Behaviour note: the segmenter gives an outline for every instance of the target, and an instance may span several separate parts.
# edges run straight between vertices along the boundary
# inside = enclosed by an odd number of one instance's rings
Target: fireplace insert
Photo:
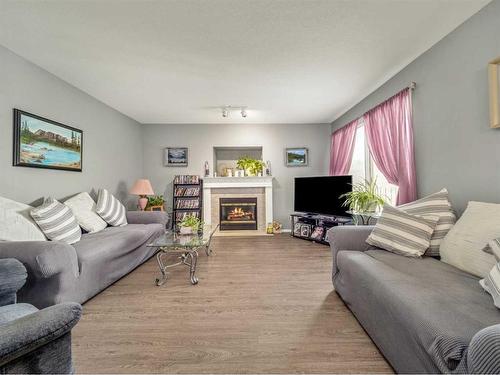
[[[257,198],[220,198],[219,204],[220,206],[220,230],[257,230]]]

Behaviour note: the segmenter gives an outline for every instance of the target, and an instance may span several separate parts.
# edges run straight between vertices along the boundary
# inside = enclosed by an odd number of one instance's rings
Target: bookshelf
[[[203,181],[198,175],[177,175],[174,177],[173,188],[173,224],[175,229],[180,221],[181,222],[184,217],[189,214],[193,214],[200,219],[202,218],[203,198]]]

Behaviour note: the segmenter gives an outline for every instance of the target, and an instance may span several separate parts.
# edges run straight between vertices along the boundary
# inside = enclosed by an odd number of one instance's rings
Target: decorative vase
[[[192,228],[190,227],[180,227],[180,233],[181,235],[185,235],[192,234],[193,232]]]
[[[138,201],[138,206],[141,211],[144,211],[148,203],[148,198],[145,196],[141,196]]]

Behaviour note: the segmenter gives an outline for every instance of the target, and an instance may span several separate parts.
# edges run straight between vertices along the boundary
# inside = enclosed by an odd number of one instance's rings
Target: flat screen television
[[[335,216],[348,216],[346,213],[347,208],[342,206],[344,199],[338,199],[343,194],[352,191],[352,176],[346,175],[344,176],[301,177],[295,177],[294,194],[294,208],[295,212],[299,212]]]

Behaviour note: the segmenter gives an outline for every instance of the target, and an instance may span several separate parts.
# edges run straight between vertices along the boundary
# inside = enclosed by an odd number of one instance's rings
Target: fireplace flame
[[[242,209],[244,208],[239,207],[235,207],[234,209],[229,212],[227,216],[228,220],[240,220],[244,219],[249,220],[254,220],[254,213],[250,211],[247,212]]]

